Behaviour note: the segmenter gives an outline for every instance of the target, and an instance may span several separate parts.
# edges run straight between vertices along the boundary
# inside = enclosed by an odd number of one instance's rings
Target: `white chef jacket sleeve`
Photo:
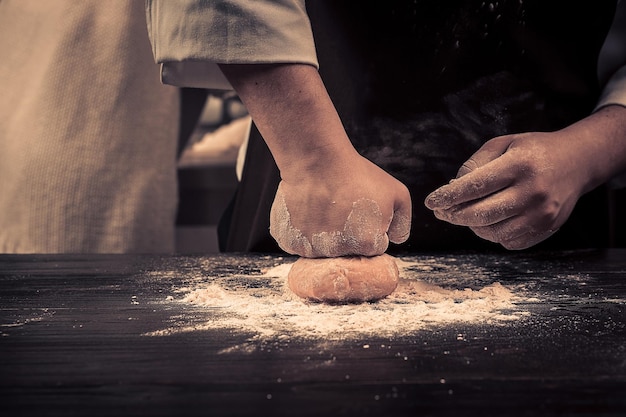
[[[626,106],[626,64],[617,70],[608,80],[604,87],[601,95],[596,106],[596,110],[609,105],[617,105]]]
[[[600,52],[598,67],[598,75],[600,82],[604,87],[596,106],[596,110],[611,104],[626,106],[626,1],[621,1],[617,3],[614,20],[608,34],[603,47]]]
[[[596,106],[596,110],[609,105],[618,105],[626,107],[626,1],[620,1],[617,5],[615,18],[600,54],[599,61],[598,70],[600,82],[605,84]],[[626,188],[626,173],[622,173],[613,178],[609,183],[610,188]]]
[[[626,65],[624,65],[615,72],[609,79],[603,90],[600,99],[595,109],[599,109],[608,105],[618,105],[626,107]],[[616,175],[609,183],[609,187],[616,189],[622,189],[626,188],[626,172]]]
[[[217,66],[218,63],[229,64],[297,63],[314,65],[317,69],[318,64],[310,22],[305,7],[305,0],[146,0],[148,30],[156,62],[161,64],[161,77],[163,83],[177,86],[218,89],[231,89],[230,85]]]

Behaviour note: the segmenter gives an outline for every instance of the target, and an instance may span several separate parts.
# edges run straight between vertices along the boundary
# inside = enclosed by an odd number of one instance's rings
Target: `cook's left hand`
[[[500,244],[508,249],[525,249],[545,240],[557,231],[567,220],[580,196],[607,180],[624,166],[624,109],[611,106],[580,122],[560,131],[549,133],[528,133],[498,137],[489,141],[470,158],[460,169],[456,179],[434,191],[426,198],[425,205],[433,211],[437,218],[454,224],[468,226],[480,237]]]

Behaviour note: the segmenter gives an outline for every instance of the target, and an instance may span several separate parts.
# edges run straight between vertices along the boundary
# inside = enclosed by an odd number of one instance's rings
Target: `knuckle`
[[[471,180],[468,185],[468,188],[471,192],[476,193],[480,192],[486,187],[485,182],[483,178],[481,177],[476,177]]]
[[[535,217],[536,218],[535,227],[536,231],[542,230],[550,227],[555,224],[557,220],[561,210],[561,205],[558,201],[545,198],[540,205]]]
[[[372,234],[366,238],[361,240],[358,245],[358,255],[369,256],[374,256],[383,254],[387,249],[389,240],[386,234]]]
[[[459,169],[457,174],[457,178],[466,174],[473,171],[479,167],[478,163],[472,158],[470,158],[462,164],[462,165]]]

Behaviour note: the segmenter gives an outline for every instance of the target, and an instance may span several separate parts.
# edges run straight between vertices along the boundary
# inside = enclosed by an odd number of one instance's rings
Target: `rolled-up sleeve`
[[[609,79],[604,88],[600,98],[596,107],[596,110],[609,105],[618,105],[626,108],[626,65],[617,70]],[[616,189],[622,189],[626,188],[626,171],[614,177],[609,183],[609,187]]]
[[[162,65],[162,81],[167,84],[189,87],[216,88],[228,89],[230,86],[216,64],[300,63],[318,66],[311,27],[307,14],[304,0],[146,0],[148,30],[156,62]]]
[[[606,106],[615,105],[626,107],[626,45],[623,40],[626,39],[626,2],[621,1],[617,5],[615,19],[609,32],[604,46],[600,53],[598,70],[600,82],[603,84],[603,89],[595,108],[596,111]],[[626,188],[626,173],[622,173],[611,180],[608,185],[613,188]]]
[[[597,109],[609,105],[620,105],[626,107],[626,65],[616,71],[608,81],[603,90],[596,107]]]
[[[598,74],[600,83],[604,86],[596,106],[596,110],[609,105],[617,105],[626,106],[626,45],[623,40],[626,39],[626,2],[618,2],[615,13],[614,20],[606,38],[605,43],[600,52],[598,64]]]

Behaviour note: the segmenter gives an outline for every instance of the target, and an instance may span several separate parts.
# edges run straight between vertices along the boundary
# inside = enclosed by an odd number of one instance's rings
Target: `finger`
[[[278,188],[270,212],[270,235],[274,238],[281,249],[288,253],[305,257],[313,257],[312,248],[308,239],[302,235],[300,231],[292,226],[290,216],[280,184]]]
[[[519,195],[519,192],[514,188],[508,188],[484,198],[455,206],[448,209],[438,209],[434,210],[435,215],[438,219],[446,221],[452,224],[473,227],[479,227],[492,225],[522,214],[526,205],[525,199]]]
[[[412,213],[411,198],[407,189],[404,197],[395,208],[391,222],[389,226],[388,233],[389,240],[394,243],[399,244],[404,242],[409,238],[411,227],[411,219]]]
[[[472,227],[471,230],[478,236],[486,240],[500,244],[507,249],[516,250],[526,249],[552,236],[559,229],[540,230],[527,224],[527,220],[521,216],[518,216],[490,226],[482,227]]]
[[[514,171],[512,168],[512,161],[504,155],[480,167],[455,180],[450,183],[439,188],[428,195],[425,201],[425,206],[432,210],[439,209],[445,209],[489,195],[509,186],[514,182]]]
[[[513,139],[511,136],[503,136],[492,139],[487,142],[464,163],[458,171],[456,178],[459,178],[483,166],[499,157],[505,153]]]
[[[510,218],[498,223],[486,226],[471,227],[471,230],[478,236],[486,240],[497,243],[501,243],[513,240],[531,232],[532,228],[527,224],[521,216],[515,216],[517,217]]]
[[[383,220],[383,215],[376,201],[368,199],[362,198],[353,203],[352,210],[347,219],[343,230],[340,234],[342,237],[342,244],[340,248],[341,253],[335,256],[357,255],[370,256],[381,255],[386,251],[389,243],[389,239],[387,235],[387,222]]]
[[[558,229],[553,230],[551,229],[544,232],[539,233],[535,232],[531,232],[524,235],[518,237],[514,239],[501,242],[501,245],[507,249],[512,250],[521,250],[529,248],[547,239],[556,233]]]

